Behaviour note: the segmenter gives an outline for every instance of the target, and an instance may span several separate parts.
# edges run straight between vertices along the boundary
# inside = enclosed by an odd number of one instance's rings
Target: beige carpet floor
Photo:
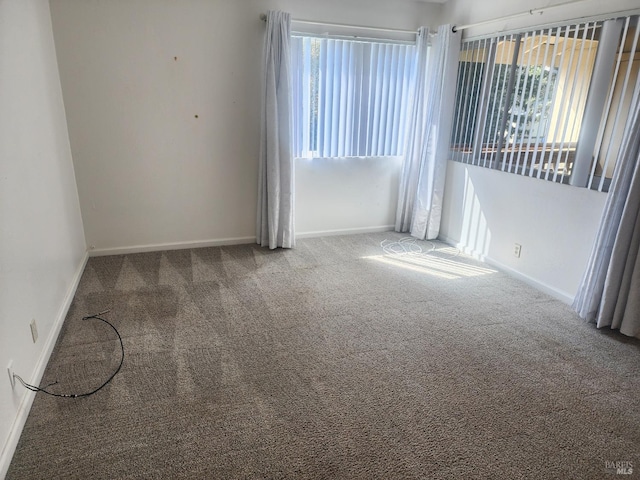
[[[82,321],[82,316],[110,308],[108,316],[123,336],[126,355],[122,370],[107,387],[91,397],[73,400],[37,395],[8,473],[8,479],[243,478],[368,479],[426,478],[431,479],[617,479],[610,462],[632,461],[635,477],[640,474],[640,343],[612,331],[600,331],[580,320],[567,306],[490,267],[460,255],[443,244],[422,243],[425,253],[417,255],[385,255],[379,243],[402,238],[395,233],[302,239],[295,250],[273,251],[249,245],[90,258],[41,384],[58,380],[52,391],[78,393],[97,386],[116,368],[121,350],[113,332],[98,320]]]

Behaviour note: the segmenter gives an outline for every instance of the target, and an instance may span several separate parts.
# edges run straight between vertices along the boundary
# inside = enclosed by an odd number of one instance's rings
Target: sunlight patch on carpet
[[[470,265],[459,261],[426,255],[398,254],[396,255],[378,255],[362,257],[364,259],[371,260],[393,266],[423,273],[441,278],[452,280],[462,278],[479,276],[497,273],[497,270],[485,267]]]

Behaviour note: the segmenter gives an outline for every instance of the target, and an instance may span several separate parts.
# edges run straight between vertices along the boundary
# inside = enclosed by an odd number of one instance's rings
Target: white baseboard
[[[459,250],[463,253],[483,262],[491,264],[492,259],[483,253],[471,248],[464,244],[455,240],[444,235],[440,234],[437,239],[438,240],[448,244]]]
[[[573,303],[574,297],[567,293],[538,280],[514,269],[480,252],[478,252],[461,243],[442,235],[437,238],[469,255],[501,270],[562,302],[569,305]]]
[[[385,225],[387,226],[366,227],[347,229],[328,230],[296,233],[296,238],[298,239],[319,237],[326,236],[331,236],[355,234],[376,233],[391,231],[394,229],[394,225]]]
[[[572,305],[574,297],[569,294],[520,272],[497,261],[489,257],[484,260],[489,264],[532,286],[545,293],[568,305]]]
[[[139,245],[126,247],[104,248],[89,250],[89,256],[91,257],[140,253],[158,251],[208,247],[219,246],[249,244],[256,242],[256,236],[249,237],[237,237],[209,240]],[[296,233],[297,239],[342,235],[372,233],[391,231],[395,228],[392,224],[383,226],[369,227],[346,229],[316,231]]]
[[[53,324],[31,376],[26,378],[33,384],[38,385],[41,380],[60,332],[65,319],[74,297],[89,256],[85,254],[77,269]],[[6,475],[26,421],[31,407],[35,398],[36,392],[25,389],[20,401],[17,412],[10,429],[0,457],[0,479],[4,479]]]
[[[173,250],[218,246],[248,244],[256,242],[256,236],[242,237],[228,238],[209,240],[194,241],[171,243],[164,243],[132,246],[128,247],[121,247],[98,249],[89,250],[89,256],[92,257],[98,256],[117,255],[150,252],[156,251]]]

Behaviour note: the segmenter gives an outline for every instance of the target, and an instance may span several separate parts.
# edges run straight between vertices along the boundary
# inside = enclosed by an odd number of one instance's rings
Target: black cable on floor
[[[100,386],[89,392],[78,394],[60,394],[48,391],[47,388],[58,383],[57,381],[50,384],[43,388],[28,384],[18,375],[14,373],[14,377],[27,389],[36,392],[42,392],[51,396],[65,398],[78,398],[91,396],[99,391],[109,383],[116,375],[120,370],[124,361],[124,348],[122,338],[117,329],[109,322],[100,316],[109,312],[109,310],[104,311],[90,316],[83,317],[82,320],[95,319],[102,321],[111,327],[116,334],[119,340],[122,354],[120,362],[114,373],[103,383]]]

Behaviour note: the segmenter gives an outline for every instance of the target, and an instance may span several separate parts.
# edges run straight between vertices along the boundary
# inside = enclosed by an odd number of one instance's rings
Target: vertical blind
[[[559,27],[466,42],[462,46],[459,68],[455,118],[452,136],[452,159],[463,162],[561,182],[570,171],[579,134],[597,48],[598,23],[586,23],[579,25]]]
[[[302,36],[293,36],[292,41],[292,52],[294,112],[294,156],[308,158],[329,157],[382,156],[400,156],[404,147],[404,134],[408,101],[414,86],[416,45],[392,43],[358,41]]]
[[[612,177],[624,131],[630,127],[628,120],[631,116],[632,97],[640,95],[640,58],[638,16],[624,18],[621,36],[615,50],[615,59],[612,77],[606,97],[606,102],[596,140],[588,183],[588,187],[602,191],[608,179]]]
[[[628,124],[632,96],[640,94],[640,32],[637,15],[613,20],[555,27],[464,42],[461,51],[458,74],[455,114],[451,140],[451,158],[457,161],[589,188],[606,191],[613,175],[622,136]]]

